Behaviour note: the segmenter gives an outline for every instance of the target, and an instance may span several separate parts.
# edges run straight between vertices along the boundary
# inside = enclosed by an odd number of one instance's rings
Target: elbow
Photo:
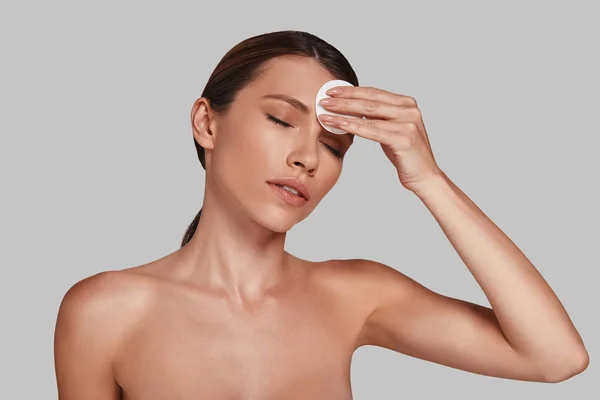
[[[545,383],[559,383],[567,380],[581,373],[586,370],[589,364],[589,353],[584,349],[571,353],[569,359],[571,360],[569,363],[562,361],[562,365],[551,368],[546,368],[546,372],[543,374]],[[573,355],[577,353],[577,357]]]

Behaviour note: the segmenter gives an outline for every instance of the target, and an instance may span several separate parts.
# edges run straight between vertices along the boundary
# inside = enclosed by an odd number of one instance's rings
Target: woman
[[[228,52],[213,72],[201,97],[193,105],[191,117],[195,147],[206,174],[204,205],[185,234],[180,249],[151,263],[122,270],[105,271],[76,283],[66,294],[59,310],[55,336],[55,361],[60,400],[159,399],[351,399],[350,363],[354,350],[363,345],[379,346],[443,365],[483,375],[542,382],[560,382],[586,369],[588,356],[582,340],[552,290],[519,249],[472,203],[436,164],[415,99],[408,96],[359,86],[355,73],[343,55],[325,41],[305,32],[283,31],[260,35],[243,41]],[[356,135],[381,143],[383,151],[397,170],[400,184],[423,201],[486,294],[493,309],[435,293],[391,267],[375,261],[355,259],[308,262],[283,250],[287,230],[308,216],[339,179],[344,157]],[[328,92],[337,102],[325,107],[332,112],[364,116],[368,119],[336,118],[328,123],[349,133],[339,135],[322,128],[314,112],[314,98],[320,86],[332,79],[343,79],[356,86]]]

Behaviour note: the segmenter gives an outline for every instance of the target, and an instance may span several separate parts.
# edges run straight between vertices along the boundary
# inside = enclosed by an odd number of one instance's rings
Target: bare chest
[[[151,310],[127,341],[116,367],[116,374],[123,391],[123,400],[252,399],[309,399],[351,400],[350,381],[350,365],[360,319],[340,302],[328,297],[305,296],[265,305],[253,313],[238,313],[218,302],[206,302],[190,307],[188,303],[169,300]]]

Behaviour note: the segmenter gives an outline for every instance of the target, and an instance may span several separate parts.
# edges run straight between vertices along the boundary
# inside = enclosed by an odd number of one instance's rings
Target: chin
[[[274,232],[280,233],[284,233],[290,230],[295,225],[304,219],[306,217],[299,214],[298,211],[279,209],[273,209],[271,206],[270,209],[264,209],[262,213],[255,218],[257,222],[266,228]]]

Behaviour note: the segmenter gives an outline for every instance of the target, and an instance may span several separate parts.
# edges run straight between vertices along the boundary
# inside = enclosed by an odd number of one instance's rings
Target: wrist
[[[440,189],[446,188],[450,186],[450,182],[448,176],[440,169],[439,172],[431,176],[428,180],[423,182],[416,188],[413,191],[414,194],[421,199],[422,199],[429,194],[437,192],[439,193]]]

